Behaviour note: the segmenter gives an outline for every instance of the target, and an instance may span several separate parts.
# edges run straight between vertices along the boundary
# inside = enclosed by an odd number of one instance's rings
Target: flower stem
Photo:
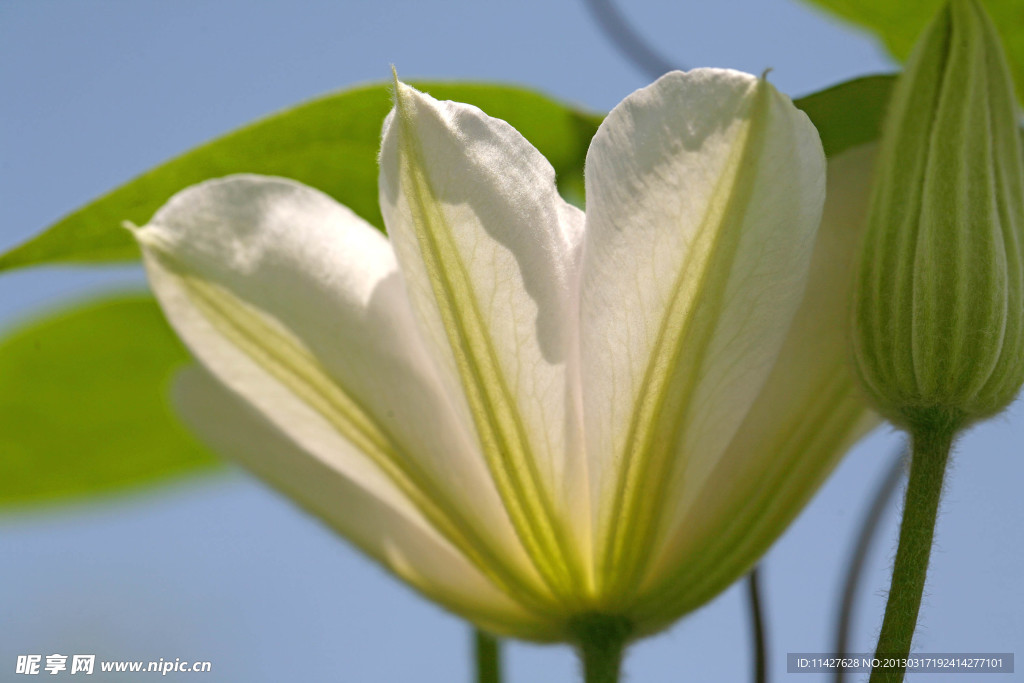
[[[953,416],[936,412],[913,422],[911,427],[912,457],[897,551],[886,609],[875,655],[878,658],[904,659],[909,655],[927,572],[936,518],[947,461],[954,437],[961,423]],[[903,681],[906,667],[875,668],[871,675],[869,683],[899,683]]]
[[[621,664],[627,641],[632,631],[632,625],[625,618],[601,614],[588,614],[576,618],[570,623],[569,627],[576,640],[583,667],[585,683],[618,683],[620,674]]]
[[[476,629],[474,633],[477,683],[501,683],[501,668],[500,645],[495,637],[483,631]]]

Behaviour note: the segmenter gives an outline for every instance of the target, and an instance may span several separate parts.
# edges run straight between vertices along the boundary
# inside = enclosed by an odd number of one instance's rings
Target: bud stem
[[[875,655],[879,658],[905,659],[909,654],[915,629],[929,561],[937,512],[948,458],[954,437],[960,426],[960,421],[952,417],[935,415],[938,419],[919,420],[911,427],[912,457],[897,551],[886,609]],[[871,674],[870,683],[899,683],[903,681],[906,667],[877,668]]]

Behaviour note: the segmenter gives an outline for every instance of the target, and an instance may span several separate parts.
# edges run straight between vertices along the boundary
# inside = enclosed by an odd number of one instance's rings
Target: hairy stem
[[[948,457],[958,425],[956,420],[937,417],[916,421],[911,429],[912,457],[897,551],[890,590],[875,657],[905,659],[909,654],[915,629],[929,561],[936,518]],[[870,683],[899,683],[903,681],[906,667],[876,668],[870,676]]]

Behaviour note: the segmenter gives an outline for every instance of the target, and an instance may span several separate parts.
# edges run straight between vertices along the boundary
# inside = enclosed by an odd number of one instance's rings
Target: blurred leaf
[[[923,29],[946,0],[804,0],[809,3],[822,7],[876,34],[893,56],[901,60],[906,58]],[[1001,35],[1020,95],[1024,86],[1024,0],[982,0]]]
[[[372,84],[321,98],[266,118],[199,147],[149,171],[58,221],[44,232],[0,256],[0,271],[45,263],[97,263],[137,259],[139,253],[129,233],[120,226],[126,220],[142,226],[171,195],[200,181],[241,171],[288,177],[321,189],[378,227],[383,227],[377,200],[377,156],[382,123],[391,106],[390,85]],[[585,152],[601,118],[569,108],[535,92],[507,86],[429,83],[414,84],[441,99],[452,99],[475,104],[492,115],[506,120],[526,136],[552,163],[567,195],[582,195],[582,165]]]
[[[826,155],[832,157],[849,148],[875,140],[880,136],[890,92],[895,82],[895,75],[881,75],[854,79],[796,100],[794,104],[805,112],[818,129]]]
[[[242,171],[289,177],[321,189],[377,226],[383,228],[377,200],[377,153],[381,124],[391,105],[389,85],[369,85],[312,101],[245,127],[187,153],[144,174],[73,213],[29,241],[0,256],[0,270],[59,262],[97,263],[138,259],[138,250],[121,223],[126,220],[143,225],[172,194],[203,180]],[[561,190],[568,198],[581,204],[583,195],[582,172],[586,149],[602,117],[575,110],[530,91],[509,86],[418,83],[435,97],[472,103],[513,125],[549,159],[558,174]],[[880,78],[855,80],[797,101],[804,104],[826,142],[826,150],[837,149],[852,140],[866,141],[875,135],[883,104],[888,94],[888,82]]]
[[[93,494],[214,465],[218,462],[180,426],[167,401],[167,390],[172,374],[189,360],[189,355],[165,322],[154,300],[146,295],[124,295],[81,304],[20,327],[0,342],[0,506]]]

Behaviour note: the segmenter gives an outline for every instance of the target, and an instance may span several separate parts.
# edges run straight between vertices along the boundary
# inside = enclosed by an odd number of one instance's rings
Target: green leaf
[[[69,215],[25,243],[0,256],[0,270],[50,263],[100,263],[138,259],[138,250],[122,222],[129,221],[142,226],[175,193],[200,181],[233,173],[247,172],[288,177],[323,190],[381,229],[383,225],[377,202],[377,156],[382,123],[392,104],[390,84],[374,84],[323,97],[261,120],[199,147],[149,171]],[[509,86],[429,83],[414,84],[441,99],[452,99],[475,104],[491,115],[507,120],[532,142],[553,164],[567,196],[582,196],[582,168],[585,151],[602,117],[577,111],[534,92]]]
[[[824,8],[876,34],[893,56],[902,60],[906,58],[920,33],[946,0],[804,0],[810,3]],[[1023,93],[1024,81],[1024,0],[981,0],[998,28],[1008,57],[1019,94]]]
[[[391,105],[390,85],[379,84],[361,87],[315,100],[242,128],[153,169],[64,218],[29,241],[0,256],[0,270],[52,263],[103,263],[138,259],[138,249],[122,225],[123,220],[143,225],[172,194],[203,180],[240,171],[289,177],[323,190],[380,228],[384,228],[377,203],[377,155],[381,124]],[[582,168],[589,142],[603,117],[573,109],[532,91],[508,86],[420,83],[414,85],[439,98],[469,102],[512,124],[548,158],[558,174],[561,190],[570,200],[583,203]],[[848,82],[797,101],[797,105],[805,108],[822,135],[827,154],[876,138],[890,84],[891,77],[874,77]]]
[[[167,400],[168,386],[174,372],[189,361],[188,353],[168,327],[154,299],[144,295],[122,295],[80,304],[20,327],[0,343],[0,507],[99,493],[215,465],[217,461],[180,426]]]
[[[796,100],[794,104],[805,112],[817,128],[827,157],[832,157],[849,148],[879,139],[890,94],[896,79],[894,75],[878,75],[851,80]]]

